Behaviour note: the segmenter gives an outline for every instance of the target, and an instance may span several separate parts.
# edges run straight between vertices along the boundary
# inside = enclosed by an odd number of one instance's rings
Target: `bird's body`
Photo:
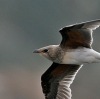
[[[71,99],[71,94],[70,85],[73,81],[78,71],[81,67],[82,64],[89,63],[95,63],[100,62],[100,53],[93,50],[91,46],[92,46],[93,40],[92,34],[93,30],[94,30],[100,26],[100,20],[95,20],[93,21],[92,21],[76,24],[64,27],[65,28],[60,29],[59,33],[60,32],[62,36],[62,40],[60,44],[58,45],[52,45],[41,48],[34,51],[35,53],[39,53],[43,56],[52,61],[53,63],[49,69],[43,74],[41,78],[42,82],[41,84],[43,89],[43,93],[45,94],[45,99]]]
[[[47,46],[46,48],[50,48],[48,47],[52,48],[52,53],[49,52],[49,53],[48,57],[47,54],[43,53],[41,54],[50,60],[56,63],[63,64],[75,64],[80,65],[86,63],[93,63],[100,62],[100,53],[92,49],[83,47],[80,47],[76,49],[70,49],[64,50],[58,45],[49,45],[51,46]],[[45,48],[44,46],[41,50]]]
[[[63,58],[62,64],[76,64],[80,65],[86,63],[93,63],[100,62],[100,53],[97,52],[92,49],[86,48],[79,48],[77,49],[73,49],[69,51],[66,52]]]

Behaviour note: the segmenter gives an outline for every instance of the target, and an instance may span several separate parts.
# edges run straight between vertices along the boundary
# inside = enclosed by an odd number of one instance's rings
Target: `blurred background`
[[[59,32],[58,33],[59,29],[67,25],[78,23],[84,21],[88,21],[98,19],[100,19],[100,0],[0,0],[0,99],[44,99],[44,96],[42,92],[41,83],[41,79],[40,81],[41,76],[46,69],[50,66],[52,62],[36,54],[32,54],[33,50],[41,47],[53,44],[59,44],[61,40],[61,36]],[[71,85],[72,91],[73,96],[72,99],[100,99],[100,63],[96,64],[87,64],[81,68],[81,69],[76,77],[73,84]],[[93,35],[94,35],[94,40],[93,47],[95,50],[100,52],[100,28],[98,28]]]

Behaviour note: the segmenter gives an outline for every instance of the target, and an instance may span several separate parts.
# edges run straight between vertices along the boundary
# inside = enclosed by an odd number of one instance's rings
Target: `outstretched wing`
[[[73,48],[82,47],[91,48],[91,47],[93,40],[92,35],[92,31],[99,27],[100,25],[100,20],[96,20],[94,21],[86,22],[82,23],[69,26],[67,26],[61,29],[60,29],[59,33],[60,32],[62,36],[62,40],[60,45],[61,47],[66,49],[67,48]]]
[[[42,75],[41,79],[41,83],[43,91],[43,92],[45,95],[45,99],[71,99],[71,91],[70,86],[74,79],[76,74],[80,68],[82,66],[77,65],[67,64],[63,64],[53,63],[49,69]]]

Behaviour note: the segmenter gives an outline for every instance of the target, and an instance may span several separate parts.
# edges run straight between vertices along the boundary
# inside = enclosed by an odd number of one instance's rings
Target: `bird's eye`
[[[46,49],[42,51],[45,53],[48,52],[48,49]]]

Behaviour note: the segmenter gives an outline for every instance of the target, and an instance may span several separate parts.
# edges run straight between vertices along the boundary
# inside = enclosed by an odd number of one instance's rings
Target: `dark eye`
[[[42,51],[45,53],[48,52],[48,49],[46,49]]]

